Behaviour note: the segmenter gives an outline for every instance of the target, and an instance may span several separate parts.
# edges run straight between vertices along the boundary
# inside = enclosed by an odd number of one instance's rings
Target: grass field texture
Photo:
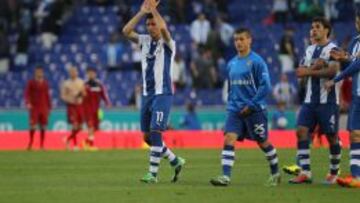
[[[360,202],[360,191],[356,189],[341,188],[337,186],[325,186],[320,183],[325,176],[328,168],[328,153],[326,149],[312,150],[312,166],[315,183],[311,185],[289,185],[287,182],[290,176],[283,174],[283,180],[280,186],[273,188],[268,188],[263,185],[269,174],[268,165],[262,152],[258,150],[237,150],[232,182],[228,188],[215,188],[209,184],[209,179],[220,174],[220,150],[174,150],[179,155],[187,159],[187,164],[179,182],[175,184],[169,182],[173,172],[166,160],[162,160],[158,184],[147,185],[138,181],[143,176],[147,170],[148,154],[147,150],[130,150],[87,152],[64,152],[60,151],[38,152],[0,152],[0,203],[17,202],[82,202],[86,203],[99,202],[132,202],[136,203],[151,202],[157,203],[168,202],[220,202],[224,203],[233,202],[289,203],[302,202],[306,203],[329,202],[333,203]],[[279,150],[280,165],[294,163],[295,150]],[[343,151],[342,173],[348,173],[348,151]]]

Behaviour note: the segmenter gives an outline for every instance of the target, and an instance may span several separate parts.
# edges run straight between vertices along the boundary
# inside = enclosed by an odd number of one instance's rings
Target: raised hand
[[[150,5],[149,0],[144,0],[143,4],[141,6],[140,11],[147,14],[150,13],[151,13],[151,9]]]
[[[160,0],[147,0],[149,5],[150,11],[152,9],[156,9],[160,2]]]
[[[160,0],[144,0],[143,4],[142,5],[140,10],[144,13],[151,13],[152,8],[153,9],[156,9],[160,2]]]

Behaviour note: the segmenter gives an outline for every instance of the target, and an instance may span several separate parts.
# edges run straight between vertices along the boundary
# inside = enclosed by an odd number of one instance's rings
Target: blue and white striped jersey
[[[360,53],[360,35],[356,37],[355,37],[350,44],[348,51],[352,56],[353,60],[355,60]],[[360,72],[358,72],[352,76],[352,94],[354,98],[360,98]]]
[[[141,60],[142,68],[143,92],[143,96],[160,95],[165,94],[169,95],[173,94],[171,72],[172,67],[174,62],[174,58],[176,50],[176,44],[174,40],[171,40],[168,44],[162,39],[156,41],[151,38],[150,35],[139,35],[139,45],[141,49],[142,62]]]
[[[308,76],[306,86],[306,92],[304,100],[304,103],[309,104],[339,104],[339,85],[336,85],[332,90],[328,92],[324,87],[325,82],[328,80],[327,78],[309,77]],[[322,58],[328,63],[331,61],[330,52],[333,49],[337,47],[334,43],[330,42],[323,46],[317,45],[312,45],[308,46],[305,53],[304,64],[305,66],[310,67],[316,59]]]

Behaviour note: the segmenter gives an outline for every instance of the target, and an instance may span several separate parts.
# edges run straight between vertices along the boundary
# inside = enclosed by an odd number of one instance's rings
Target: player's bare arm
[[[160,1],[161,0],[148,0],[149,2],[149,4],[150,10],[155,19],[156,23],[160,30],[162,38],[164,39],[166,43],[169,43],[171,39],[171,37],[170,33],[167,28],[166,22],[165,21],[156,8]]]
[[[340,67],[340,65],[339,63],[335,61],[331,61],[329,64],[324,63],[324,64],[319,66],[323,68],[312,68],[310,72],[310,76],[318,77],[323,78],[330,78],[334,77],[337,73]]]
[[[330,51],[330,54],[333,59],[340,62],[349,62],[351,59],[351,55],[347,52],[343,50],[338,50],[334,49]]]
[[[310,68],[300,67],[296,70],[296,76],[300,78],[307,77],[312,76],[310,77],[329,78],[334,77],[338,71],[340,66],[338,62],[331,62],[328,64],[325,63],[320,65],[318,64],[316,64]]]
[[[127,37],[130,40],[134,42],[134,43],[138,43],[139,40],[138,37],[139,36],[137,32],[135,32],[135,27],[146,14],[150,13],[149,4],[148,0],[145,0],[142,5],[138,13],[123,27],[122,32],[126,38]]]

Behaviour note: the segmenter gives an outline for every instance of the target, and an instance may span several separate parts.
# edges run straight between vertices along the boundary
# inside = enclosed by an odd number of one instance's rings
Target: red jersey
[[[30,104],[32,109],[41,111],[43,110],[48,112],[51,108],[51,102],[49,94],[49,88],[47,80],[39,81],[33,79],[28,81],[25,91],[25,99],[26,105]]]
[[[108,97],[106,89],[102,83],[98,80],[89,80],[85,82],[86,95],[84,101],[84,106],[86,111],[89,112],[97,112],[100,107],[101,100],[104,100],[106,104],[106,105],[110,105],[110,101]]]

